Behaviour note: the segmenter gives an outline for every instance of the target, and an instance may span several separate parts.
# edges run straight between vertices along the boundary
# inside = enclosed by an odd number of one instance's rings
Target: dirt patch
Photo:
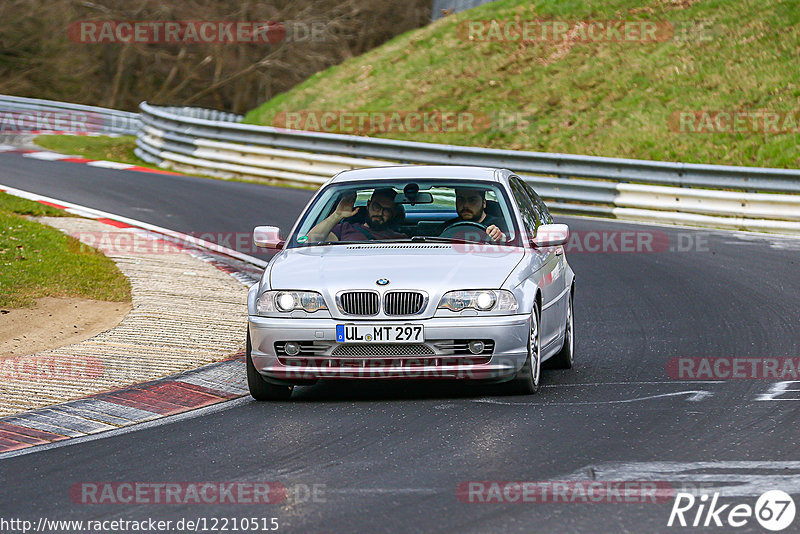
[[[0,309],[0,358],[19,356],[80,342],[90,338],[97,334],[117,326],[131,309],[130,303],[122,302],[108,302],[79,298],[64,298],[44,297],[37,300],[34,308],[8,309]]]

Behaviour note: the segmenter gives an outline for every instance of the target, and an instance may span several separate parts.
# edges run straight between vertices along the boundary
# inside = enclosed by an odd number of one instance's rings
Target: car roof
[[[490,181],[500,181],[513,173],[509,170],[483,167],[447,165],[401,165],[396,166],[354,169],[340,172],[331,179],[329,183],[337,183],[366,180],[428,179],[454,179]]]

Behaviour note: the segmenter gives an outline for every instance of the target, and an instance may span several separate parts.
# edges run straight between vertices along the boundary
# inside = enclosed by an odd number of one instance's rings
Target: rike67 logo
[[[782,531],[793,523],[796,511],[794,501],[790,495],[780,490],[771,490],[762,494],[757,500],[754,506],[744,503],[719,504],[720,493],[715,493],[710,498],[708,494],[702,494],[698,497],[690,493],[680,492],[676,494],[675,499],[669,518],[667,526],[696,527],[727,527],[740,528],[749,524],[755,519],[761,527],[771,531]]]

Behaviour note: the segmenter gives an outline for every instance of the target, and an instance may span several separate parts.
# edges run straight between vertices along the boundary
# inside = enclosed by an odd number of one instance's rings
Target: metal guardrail
[[[137,140],[137,154],[149,162],[181,170],[228,178],[265,179],[318,185],[335,173],[350,168],[384,166],[402,163],[453,164],[508,168],[522,174],[555,211],[677,224],[800,234],[800,171],[777,169],[677,163],[503,150],[412,142],[346,135],[290,130],[215,120],[200,116],[197,111],[186,113],[141,103],[142,128]]]
[[[800,170],[792,170],[666,162],[493,149],[405,141],[357,136],[292,130],[235,123],[224,123],[181,116],[145,103],[140,104],[144,123],[168,132],[177,132],[203,139],[208,139],[318,153],[347,155],[408,163],[453,164],[508,168],[521,173],[526,173],[654,184],[682,187],[693,187],[800,193]]]
[[[434,0],[432,8],[432,19],[437,20],[443,17],[445,11],[452,13],[458,12],[473,8],[483,4],[489,3],[495,0]]]
[[[139,114],[99,107],[15,96],[0,95],[0,133],[17,133],[50,131],[68,133],[91,133],[135,135],[139,128]]]
[[[157,108],[166,112],[184,117],[213,121],[236,122],[240,122],[244,117],[240,115],[228,112],[210,109],[184,106],[182,107],[172,106],[162,106]]]
[[[271,142],[260,143],[256,135],[246,139],[239,129],[233,133],[199,127],[193,122],[189,125],[142,113],[142,129],[137,140],[136,154],[146,161],[179,170],[226,178],[251,178],[318,185],[334,174],[343,170],[358,168],[397,165],[398,161],[380,160],[304,152],[271,147]],[[597,215],[611,216],[610,203],[616,195],[615,184],[605,182],[559,178],[538,177],[536,181],[537,190],[555,209]],[[248,130],[259,127],[238,124]]]
[[[225,178],[240,178],[317,186],[334,174],[345,169],[414,163],[471,165],[508,168],[522,174],[555,211],[673,224],[800,234],[800,170],[677,163],[479,148],[303,131],[243,124],[239,115],[219,111],[187,107],[158,107],[142,102],[139,114],[75,104],[0,95],[0,115],[11,113],[11,120],[23,120],[26,113],[40,114],[75,113],[98,133],[137,133],[136,154],[145,161],[172,169]]]

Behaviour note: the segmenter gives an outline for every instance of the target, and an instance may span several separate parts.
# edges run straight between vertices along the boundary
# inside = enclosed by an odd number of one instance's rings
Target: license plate
[[[336,341],[342,343],[420,343],[424,341],[424,332],[423,325],[408,324],[400,325],[368,325],[338,324],[336,327]]]

